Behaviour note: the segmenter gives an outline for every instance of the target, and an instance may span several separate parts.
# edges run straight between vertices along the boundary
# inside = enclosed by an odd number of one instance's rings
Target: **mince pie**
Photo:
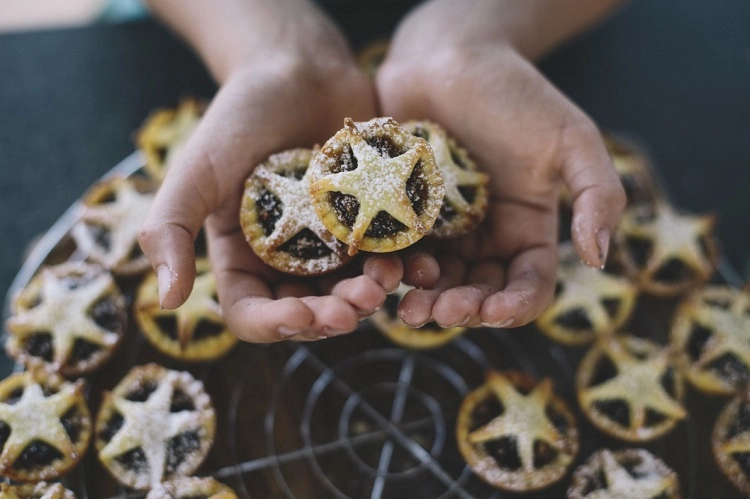
[[[173,310],[164,309],[160,306],[157,277],[152,271],[142,282],[137,293],[134,308],[134,315],[144,334],[151,344],[160,351],[174,358],[189,361],[204,361],[213,360],[221,356],[234,346],[237,340],[224,322],[217,295],[215,279],[207,259],[199,258],[196,262],[196,276],[191,294],[183,305]]]
[[[565,402],[553,393],[551,380],[547,377],[538,383],[523,373],[512,371],[501,372],[489,371],[485,384],[468,394],[461,404],[457,422],[457,438],[459,448],[468,465],[486,482],[500,489],[519,492],[541,489],[561,479],[573,463],[579,447],[579,439],[574,417]]]
[[[73,238],[88,259],[101,265],[118,275],[134,275],[144,271],[150,267],[149,261],[141,251],[137,238],[138,232],[154,198],[155,185],[143,178],[115,176],[99,182],[84,197],[80,220],[72,229]]]
[[[31,484],[21,484],[13,485],[6,483],[0,483],[0,499],[76,499],[76,495],[71,491],[65,488],[62,484],[58,483],[39,482]]]
[[[442,328],[433,322],[428,323],[418,328],[411,327],[402,321],[397,315],[397,309],[401,300],[412,287],[401,283],[396,292],[386,296],[384,306],[373,314],[370,318],[374,326],[389,339],[398,345],[409,348],[422,349],[436,348],[448,343],[466,331],[465,327]]]
[[[136,138],[137,147],[142,151],[145,157],[145,170],[155,181],[162,181],[171,162],[176,155],[183,147],[198,125],[206,107],[206,103],[194,98],[187,98],[182,101],[177,108],[157,110],[148,117],[137,133]]]
[[[127,315],[125,301],[111,274],[99,266],[80,262],[70,262],[43,268],[20,293],[16,299],[14,313],[7,321],[8,335],[5,348],[12,357],[27,365],[42,362],[65,376],[76,376],[90,372],[100,366],[110,358],[125,334]]]
[[[476,164],[465,149],[459,146],[455,140],[438,124],[430,121],[409,121],[402,126],[409,132],[428,141],[433,150],[435,161],[441,172],[444,184],[444,196],[440,212],[429,234],[430,236],[438,238],[451,238],[473,231],[483,219],[488,207],[488,176],[478,171]]]
[[[359,250],[378,252],[396,251],[415,243],[431,229],[440,211],[444,194],[443,180],[430,145],[423,139],[412,135],[391,118],[376,118],[367,122],[356,123],[347,118],[343,129],[330,138],[312,161],[312,176],[310,180],[310,191],[316,212],[331,233],[349,246],[349,254],[353,255]]]
[[[625,499],[629,498],[650,499],[680,499],[679,480],[677,474],[662,461],[646,450],[632,448],[613,451],[606,449],[599,450],[590,456],[588,460],[574,471],[567,495],[568,499]]]
[[[679,373],[672,365],[670,351],[650,341],[632,336],[620,335],[603,337],[587,352],[579,365],[576,383],[579,402],[582,410],[597,428],[613,436],[630,441],[645,441],[661,437],[688,415],[681,402],[684,394],[684,383]]]
[[[615,169],[621,181],[627,197],[628,205],[633,205],[647,203],[652,204],[663,199],[663,195],[654,175],[654,169],[646,153],[639,147],[625,138],[611,134],[604,134],[604,142],[612,160]]]
[[[676,312],[671,331],[671,344],[678,354],[679,361],[684,374],[695,387],[707,393],[728,395],[735,392],[750,380],[750,289],[740,290],[722,286],[709,286],[694,292],[680,304]]]
[[[58,375],[38,366],[29,371],[12,375],[0,382],[0,439],[2,451],[0,455],[0,475],[22,482],[31,482],[54,479],[66,473],[80,461],[87,449],[91,434],[91,417],[84,395],[84,383],[81,379],[74,383],[66,381]]]
[[[256,167],[252,175],[247,179],[240,212],[240,222],[247,241],[254,251],[264,262],[278,270],[288,273],[305,276],[319,275],[339,268],[348,262],[347,246],[331,234],[318,217],[312,205],[309,189],[311,172],[310,163],[316,151],[305,149],[293,149],[270,156],[267,161]]]
[[[152,488],[150,492],[146,495],[145,499],[237,499],[237,496],[231,488],[212,478],[208,477],[179,477],[159,484]]]
[[[559,249],[559,263],[557,271],[557,281],[553,303],[537,318],[536,325],[551,339],[567,345],[579,345],[592,342],[598,336],[615,331],[630,317],[636,297],[636,287],[627,280],[587,266],[580,261],[571,243],[563,243]]]
[[[711,440],[714,457],[722,473],[745,495],[750,495],[750,393],[746,387],[727,403],[717,417],[714,427]]]
[[[615,240],[618,249],[619,261],[628,277],[632,278],[643,291],[660,296],[674,296],[707,281],[714,272],[718,256],[717,246],[713,235],[714,217],[709,215],[682,215],[666,203],[658,203],[652,206],[644,205],[634,207],[626,211],[615,233]]]
[[[372,79],[374,79],[377,72],[387,55],[390,45],[390,39],[380,39],[372,42],[363,47],[357,54],[357,65],[366,75]]]
[[[204,459],[213,442],[215,431],[215,413],[209,397],[200,381],[192,377],[189,373],[169,370],[156,364],[134,367],[111,392],[106,392],[96,420],[96,447],[100,461],[115,478],[128,487],[142,490],[152,487],[163,481],[193,473]]]

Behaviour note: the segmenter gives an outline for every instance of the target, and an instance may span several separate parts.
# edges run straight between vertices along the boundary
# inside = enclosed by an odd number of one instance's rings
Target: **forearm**
[[[491,43],[508,43],[527,58],[534,61],[556,46],[596,23],[622,4],[624,0],[471,0],[430,0],[414,11],[405,24],[412,23],[427,39],[440,40],[456,45],[468,46]]]
[[[272,56],[285,53],[290,56],[295,56],[311,47],[316,47],[323,53],[333,52],[335,56],[348,57],[348,49],[345,41],[331,21],[308,0],[222,0],[217,2],[202,0],[147,0],[152,11],[187,41],[202,58],[217,81],[222,82],[238,67],[257,61],[269,60]]]

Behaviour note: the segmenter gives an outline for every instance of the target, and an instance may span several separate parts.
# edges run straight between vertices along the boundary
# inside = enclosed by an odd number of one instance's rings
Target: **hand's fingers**
[[[466,262],[461,258],[452,254],[450,255],[443,255],[438,258],[439,267],[440,269],[440,277],[435,283],[434,288],[442,290],[457,286],[463,284],[466,268]]]
[[[352,306],[357,312],[359,317],[362,318],[369,316],[382,306],[386,298],[386,294],[382,287],[374,280],[365,274],[354,278],[342,280],[332,288],[331,295],[336,296],[344,300]]]
[[[286,282],[282,282],[274,286],[274,293],[276,298],[295,297],[300,298],[314,294],[314,291],[309,284],[293,280]]]
[[[450,327],[475,325],[479,322],[480,310],[484,301],[496,288],[485,285],[464,285],[451,288],[441,293],[434,305],[432,313],[434,319],[437,324],[445,328]]]
[[[481,284],[492,287],[496,289],[502,289],[505,285],[505,269],[503,265],[493,261],[486,261],[473,265],[467,273],[466,280],[467,283],[476,284]]]
[[[438,280],[440,276],[440,267],[435,257],[422,251],[409,254],[405,257],[404,266],[404,281],[410,285],[419,288],[432,288]]]
[[[515,257],[510,264],[507,273],[507,284],[504,289],[487,297],[482,304],[479,312],[482,324],[491,327],[517,327],[528,323],[540,314],[548,305],[552,299],[556,277],[556,270],[557,258],[555,244],[537,246],[527,250]]]
[[[403,298],[399,304],[397,314],[401,320],[411,327],[416,328],[421,327],[432,320],[432,309],[441,292],[438,290],[424,290],[415,288],[409,291]]]
[[[312,331],[318,332],[318,336],[329,337],[336,336],[354,331],[359,326],[359,317],[355,309],[345,300],[337,296],[326,295],[328,296],[315,296],[302,298],[302,300],[309,308],[313,312],[314,316],[311,326]]]
[[[603,268],[606,261],[611,235],[626,203],[626,196],[620,180],[613,167],[600,135],[592,123],[563,134],[563,148],[562,177],[573,197],[573,218],[571,232],[572,239],[579,255],[586,264],[592,267]]]
[[[367,258],[363,265],[362,273],[372,279],[379,284],[386,294],[390,294],[397,289],[404,274],[404,266],[400,258],[394,254],[385,254],[381,255],[374,255]]]

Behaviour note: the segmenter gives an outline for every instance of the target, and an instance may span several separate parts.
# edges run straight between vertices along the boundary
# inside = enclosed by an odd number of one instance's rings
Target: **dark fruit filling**
[[[156,390],[158,385],[155,381],[143,381],[131,389],[131,390],[124,398],[131,401],[138,402],[145,402],[150,396]]]
[[[750,404],[743,402],[740,405],[736,415],[727,429],[726,439],[730,439],[746,431],[750,430]]]
[[[414,128],[412,135],[428,140],[430,135],[428,130],[427,129],[419,125]]]
[[[336,213],[340,222],[351,229],[356,221],[356,217],[359,211],[359,202],[354,196],[337,192],[330,192],[328,195],[328,201]]]
[[[374,238],[385,237],[402,231],[406,229],[406,226],[391,216],[391,215],[384,211],[380,211],[372,220],[369,227],[365,232],[365,236]]]
[[[593,326],[585,309],[579,307],[559,314],[555,319],[555,323],[564,328],[579,331],[584,331],[591,330]]]
[[[17,388],[12,391],[7,399],[2,402],[6,404],[12,405],[18,402],[22,398],[25,388],[21,386]]]
[[[471,204],[475,201],[477,193],[477,187],[473,186],[459,186],[458,189],[460,193],[467,203]]]
[[[569,430],[570,426],[569,422],[565,415],[554,410],[553,407],[548,405],[545,409],[545,414],[546,416],[557,430],[562,434],[566,434]]]
[[[305,228],[298,233],[279,247],[278,250],[292,255],[297,258],[308,260],[318,259],[328,257],[332,252],[330,248],[324,244],[312,230]]]
[[[119,412],[114,412],[109,420],[105,423],[103,427],[99,433],[99,439],[105,442],[109,442],[120,429],[124,423],[124,418]]]
[[[631,203],[638,200],[647,198],[648,196],[642,195],[640,187],[638,182],[636,178],[631,175],[622,175],[620,177],[622,185],[625,191],[627,200]]]
[[[629,405],[625,402],[621,400],[607,400],[603,401],[595,401],[593,404],[594,409],[600,412],[621,426],[626,428],[630,426],[630,418]]]
[[[691,331],[689,334],[688,341],[686,345],[686,351],[692,362],[696,362],[699,358],[702,352],[704,347],[712,335],[712,331],[710,329],[703,327],[700,323],[693,322]]]
[[[732,454],[733,459],[739,466],[743,472],[746,477],[750,476],[750,453],[746,452],[742,452],[740,453]]]
[[[267,189],[263,189],[256,203],[258,213],[258,217],[266,237],[273,233],[276,223],[281,216],[283,206],[280,200],[269,191]]]
[[[451,157],[456,166],[464,170],[467,170],[468,168],[464,161],[463,157],[461,156],[455,148],[451,147],[450,150]]]
[[[441,207],[440,213],[435,223],[435,227],[439,227],[445,223],[450,221],[457,216],[458,213],[450,202],[444,197],[442,206]]]
[[[705,236],[699,236],[697,239],[698,244],[704,257],[710,260],[713,256],[712,245],[709,238]]]
[[[182,411],[195,411],[195,406],[191,397],[182,390],[176,387],[173,391],[170,404],[170,412],[174,413]]]
[[[644,426],[649,427],[655,426],[665,422],[668,419],[666,415],[648,408],[647,408],[645,412]]]
[[[101,351],[101,347],[98,345],[81,338],[77,338],[74,343],[69,361],[70,364],[74,364],[78,362],[83,362],[88,360],[97,352]]]
[[[135,260],[144,256],[144,255],[140,246],[137,242],[135,243],[134,243],[128,255],[127,260],[130,261]]]
[[[564,285],[562,283],[558,282],[557,281],[555,285],[554,296],[557,297],[562,293],[564,289]]]
[[[4,421],[0,421],[0,450],[3,448],[7,440],[10,435],[11,430],[10,426],[5,423]]]
[[[647,474],[639,471],[642,467],[642,460],[639,456],[627,455],[623,455],[619,462],[623,469],[635,479],[641,478]]]
[[[600,300],[602,305],[606,311],[610,319],[614,319],[618,314],[621,304],[621,300],[618,298],[604,298]]]
[[[727,353],[714,360],[707,367],[716,373],[726,384],[734,386],[739,386],[750,378],[750,373],[746,365],[732,353]]]
[[[654,275],[654,280],[661,282],[674,283],[689,281],[695,278],[695,273],[693,269],[689,267],[682,261],[676,258],[671,258],[660,267],[658,271]]]
[[[358,161],[353,152],[351,147],[349,145],[342,153],[339,159],[331,170],[331,173],[338,173],[344,171],[351,171],[355,170],[358,166]]]
[[[154,151],[158,159],[159,163],[164,164],[165,164],[167,155],[168,153],[168,148],[166,147],[157,147]]]
[[[147,458],[143,450],[139,447],[127,452],[115,458],[115,461],[119,463],[124,468],[137,474],[146,473],[148,470],[148,465]]]
[[[123,329],[123,317],[122,310],[117,301],[111,297],[105,297],[98,301],[91,307],[90,314],[95,323],[107,331],[118,332]]]
[[[534,455],[533,464],[535,468],[541,468],[553,463],[556,459],[559,453],[556,449],[546,442],[541,440],[536,440],[533,445]]]
[[[488,454],[494,458],[500,467],[511,471],[515,471],[522,468],[522,464],[518,453],[516,441],[514,437],[504,437],[494,440],[488,441],[483,444]]]
[[[473,411],[469,431],[472,432],[485,425],[498,416],[504,413],[504,408],[501,402],[494,396],[490,396],[478,403]]]
[[[427,182],[426,183],[421,161],[418,161],[414,167],[410,177],[407,181],[406,186],[407,195],[412,204],[412,208],[418,216],[421,216],[424,211],[425,205],[428,200],[427,196],[429,190]]]
[[[45,442],[38,440],[34,440],[28,445],[16,460],[13,466],[18,470],[30,470],[50,465],[55,461],[63,458],[62,453],[58,450]]]
[[[25,349],[29,355],[41,358],[47,362],[52,362],[53,356],[52,334],[39,332],[41,333],[34,333],[28,336],[24,344]]]
[[[172,315],[163,315],[161,316],[157,316],[153,319],[155,323],[159,329],[161,331],[172,340],[177,341],[178,336],[177,331],[177,321],[176,316]]]
[[[593,492],[599,490],[606,489],[608,486],[608,482],[603,470],[598,468],[593,475],[589,475],[585,476],[585,483],[581,489],[581,494],[584,498]]]
[[[731,300],[727,299],[713,298],[704,298],[704,303],[711,307],[720,308],[726,310],[731,307]]]
[[[625,242],[634,264],[639,268],[644,268],[647,264],[653,250],[653,243],[651,240],[632,236],[627,238]]]
[[[390,138],[382,136],[369,137],[365,139],[368,144],[379,152],[382,157],[387,158],[394,158],[404,153],[405,151],[396,146]]]
[[[109,252],[111,245],[111,233],[109,229],[105,227],[96,225],[90,225],[89,229],[91,232],[94,239],[96,245],[101,248],[105,252]]]
[[[607,356],[603,355],[596,362],[592,379],[592,387],[603,383],[617,376],[619,371],[618,370],[615,363]]]
[[[225,325],[205,319],[201,319],[196,326],[193,332],[193,341],[199,341],[218,336],[225,330]]]
[[[184,462],[187,457],[200,449],[200,438],[197,430],[180,434],[170,439],[167,448],[167,452],[164,472],[165,476],[170,476],[176,472],[180,464]]]
[[[60,419],[63,426],[71,441],[74,443],[78,442],[83,426],[84,419],[77,407],[75,405],[66,411]]]
[[[676,392],[675,376],[675,372],[672,368],[668,368],[660,379],[660,383],[663,389],[671,396],[675,396]]]

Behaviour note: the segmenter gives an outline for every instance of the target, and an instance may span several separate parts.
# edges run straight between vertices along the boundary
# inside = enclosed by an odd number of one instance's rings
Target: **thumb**
[[[591,122],[573,132],[574,142],[565,146],[562,167],[563,180],[573,196],[573,213],[571,236],[577,252],[585,264],[592,267],[603,268],[606,262],[611,237],[626,202],[626,196],[620,180],[614,169],[599,132]]]

